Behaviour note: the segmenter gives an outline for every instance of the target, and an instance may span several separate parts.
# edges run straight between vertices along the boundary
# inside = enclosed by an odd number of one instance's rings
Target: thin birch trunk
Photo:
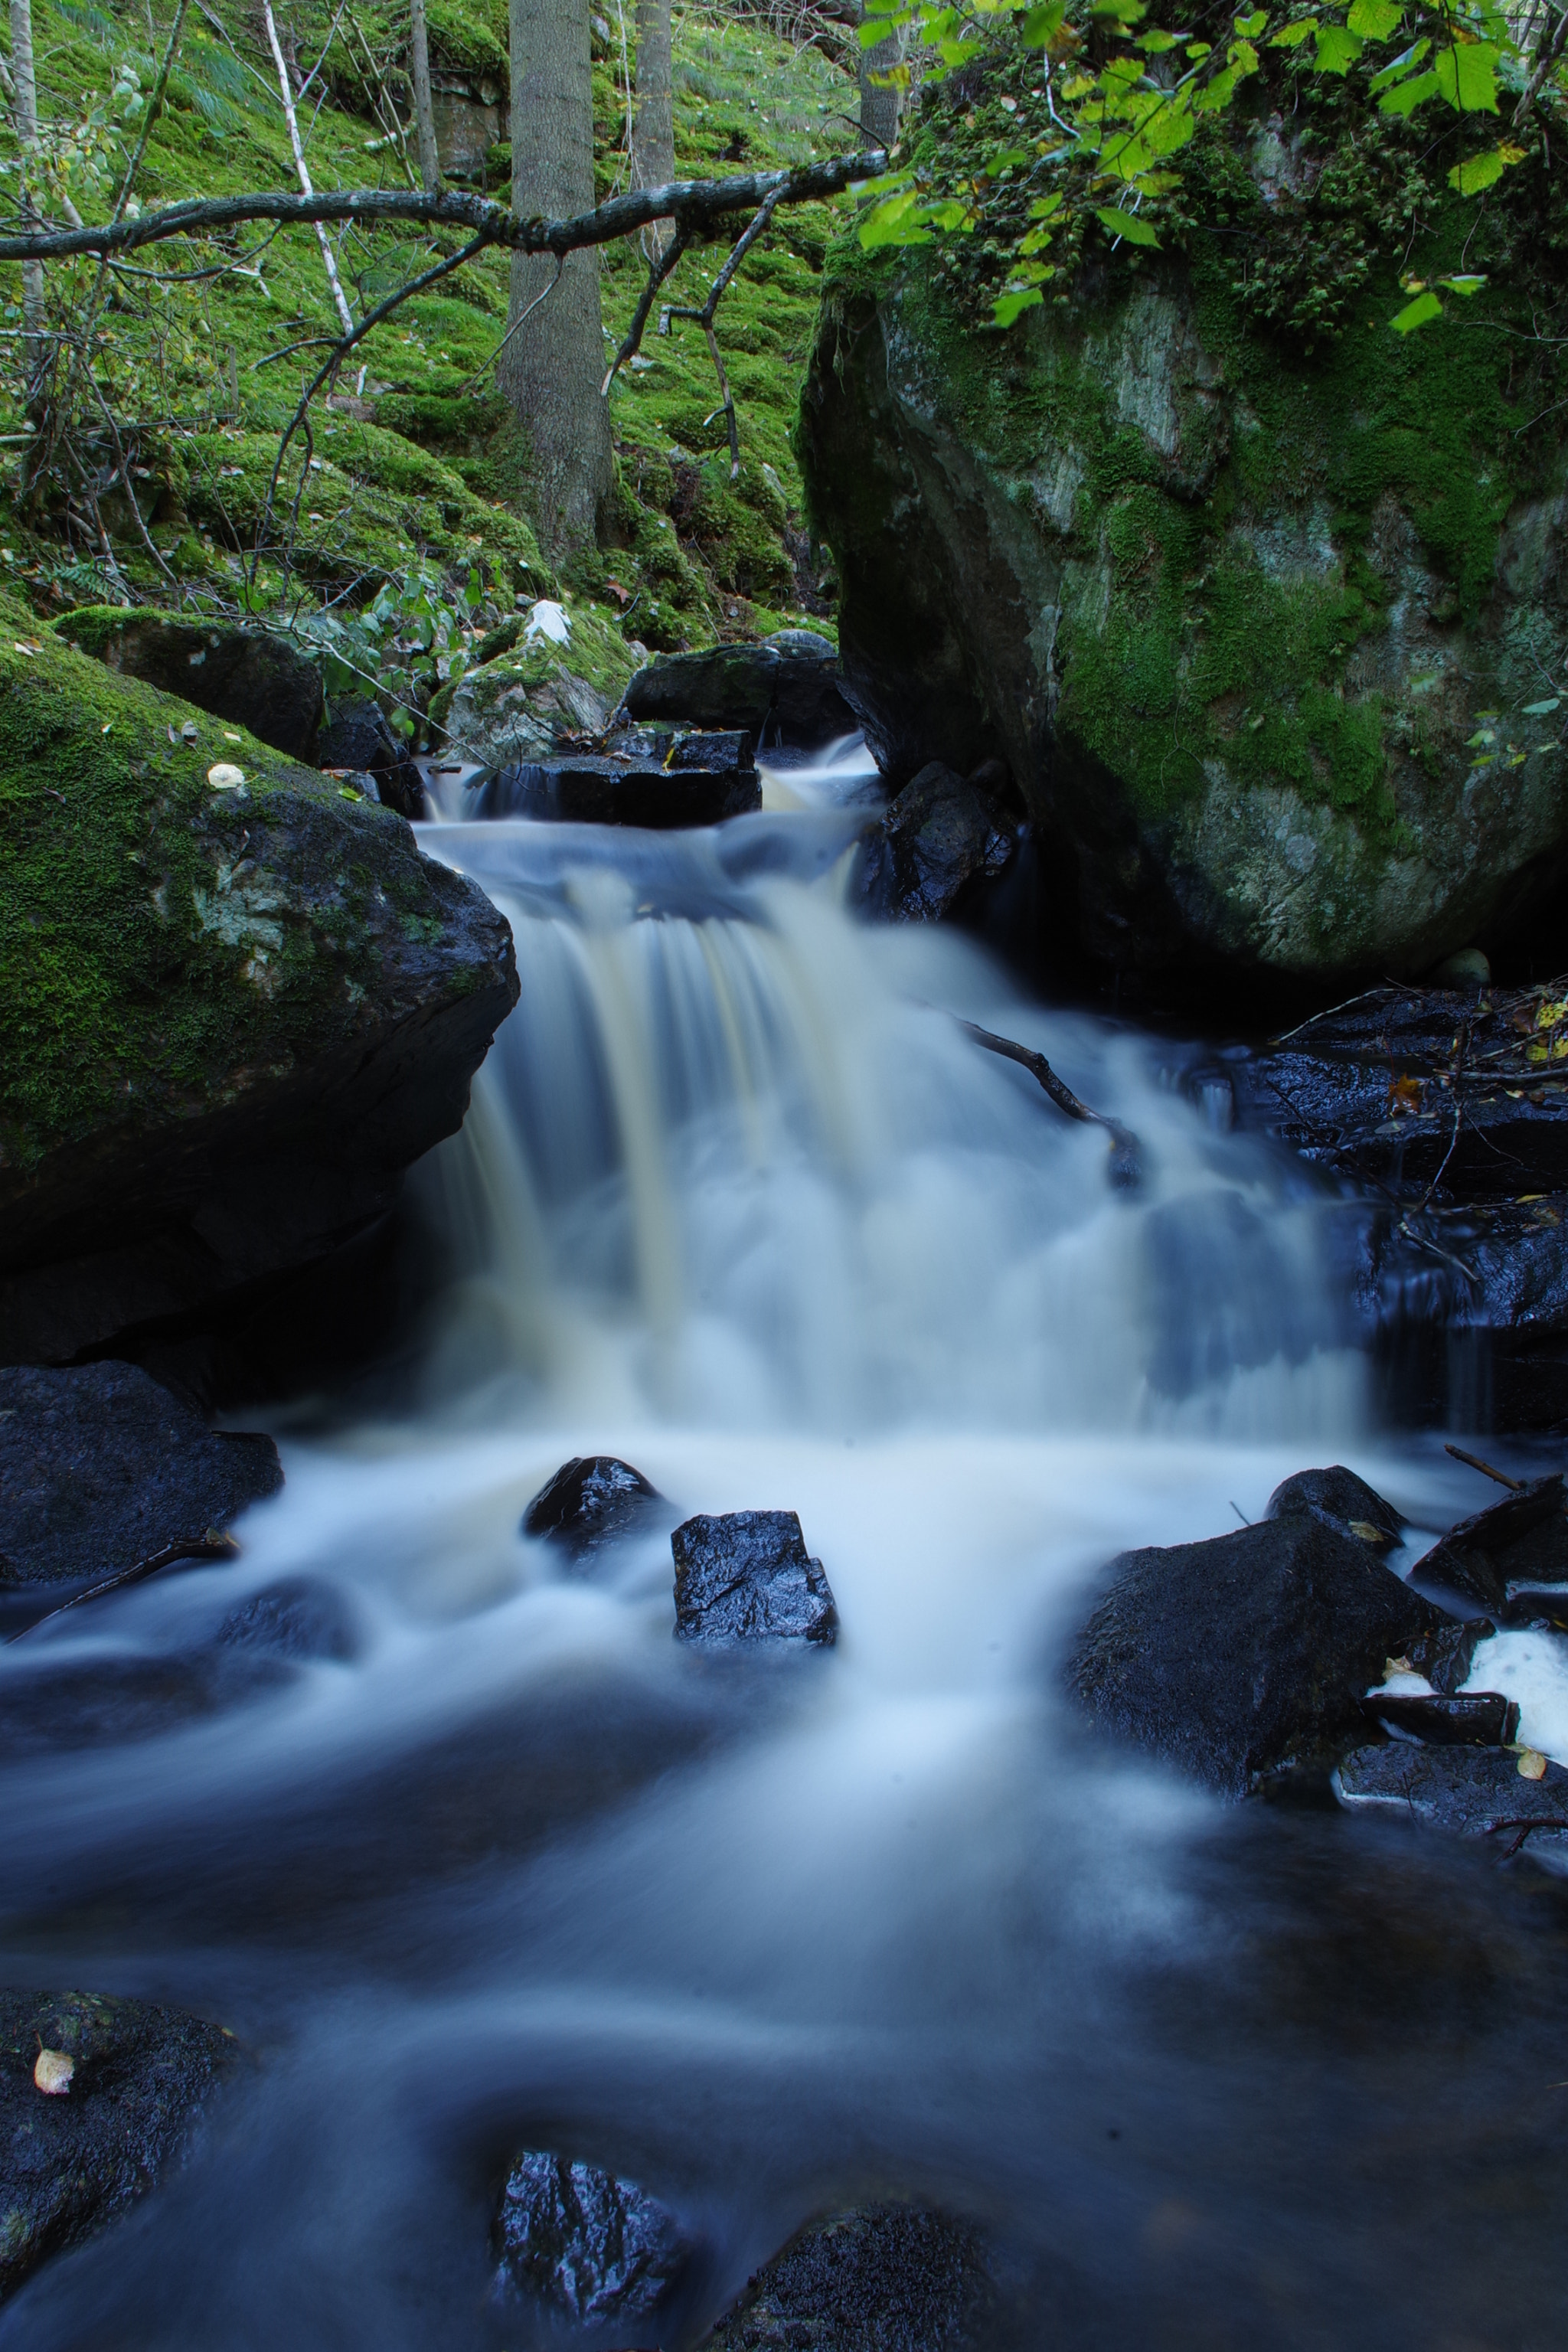
[[[637,108],[633,143],[633,187],[637,188],[663,186],[675,179],[672,90],[672,41],[670,0],[637,0],[636,17],[637,63]],[[642,247],[651,260],[663,253],[673,233],[672,224],[659,221],[644,232]]]
[[[271,0],[263,0],[263,17],[278,75],[280,95],[301,191],[307,197],[314,194],[303,151],[289,74],[271,5]],[[354,321],[341,282],[324,223],[316,223],[316,231],[330,287],[344,333],[353,333]]]
[[[411,0],[411,68],[421,174],[427,192],[435,193],[440,185],[440,171],[434,120],[425,0]]]
[[[890,74],[905,63],[906,32],[899,27],[873,47],[860,52],[859,77],[861,133],[868,146],[890,150],[896,139],[906,92],[898,85],[877,81],[875,76]]]
[[[30,184],[38,168],[40,155],[30,0],[10,0],[10,25],[12,46],[13,113],[25,168],[18,206],[26,227],[42,226],[42,218]],[[25,402],[30,414],[40,403],[47,357],[46,332],[44,273],[42,262],[29,261],[23,264],[23,311]]]

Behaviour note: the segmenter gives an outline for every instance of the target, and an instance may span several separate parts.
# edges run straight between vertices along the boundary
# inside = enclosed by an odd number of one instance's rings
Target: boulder
[[[593,2166],[547,2152],[529,2151],[518,2156],[507,2178],[494,2233],[502,2292],[522,2293],[577,2326],[612,2324],[637,2328],[639,2337],[674,2297],[694,2251],[673,2214],[638,2187]]]
[[[635,720],[752,730],[766,740],[783,740],[804,748],[817,748],[857,729],[858,719],[843,693],[836,647],[811,631],[786,629],[757,644],[726,644],[696,652],[661,656],[637,673],[626,689],[624,709]]]
[[[542,599],[484,641],[488,658],[433,698],[430,713],[432,727],[456,751],[482,766],[492,768],[540,761],[602,736],[637,667],[637,656],[619,633],[590,611]]]
[[[48,2256],[82,2239],[147,2190],[171,2165],[203,2106],[233,2063],[236,2045],[219,2028],[169,2009],[137,2001],[67,1992],[58,1994],[0,1991],[0,2297],[10,2293]],[[41,2049],[60,2053],[73,2063],[67,2089],[47,2095],[34,2079]]]
[[[697,1515],[676,1528],[670,1539],[675,1566],[676,1638],[717,1646],[755,1642],[798,1642],[830,1646],[837,1639],[839,1616],[821,1562],[807,1555],[798,1515],[788,1511],[746,1511],[721,1516]]]
[[[1423,1746],[1405,1741],[1359,1748],[1342,1759],[1333,1776],[1335,1793],[1347,1811],[1382,1813],[1456,1835],[1488,1840],[1501,1859],[1521,1852],[1558,1870],[1568,1867],[1568,1769],[1549,1761],[1541,1779],[1524,1777],[1519,1768],[1524,1759],[1507,1748]]]
[[[236,746],[217,722],[48,638],[27,640],[0,621],[0,1362],[67,1362],[171,1329],[195,1332],[295,1270],[320,1266],[388,1215],[406,1165],[461,1124],[473,1072],[519,992],[509,927],[477,885],[421,855],[406,821],[246,739]]]
[[[881,2204],[839,2213],[810,2224],[750,2281],[742,2296],[704,2341],[703,2352],[980,2352],[992,2342],[987,2325],[994,2295],[984,2240],[972,2224],[914,2206]]]
[[[829,265],[797,436],[809,507],[841,576],[839,633],[847,686],[883,772],[896,787],[933,758],[963,772],[988,754],[1006,760],[1065,888],[1068,940],[1119,971],[1265,971],[1299,989],[1424,971],[1547,895],[1568,853],[1568,758],[1544,680],[1563,674],[1568,611],[1562,591],[1568,414],[1550,408],[1529,434],[1515,416],[1514,342],[1506,333],[1391,334],[1404,250],[1388,249],[1333,336],[1305,353],[1247,309],[1233,266],[1235,227],[1197,220],[1176,252],[1088,257],[1069,297],[1033,310],[1007,332],[976,331],[973,303],[936,245],[870,268],[851,240]],[[1246,189],[1245,149],[1226,189],[1231,217]]]
[[[473,813],[479,817],[521,815],[545,820],[625,825],[664,830],[712,825],[762,807],[761,780],[756,768],[651,765],[608,756],[577,755],[548,761],[503,767],[479,791]]]
[[[1113,1738],[1144,1749],[1232,1796],[1242,1796],[1283,1768],[1317,1759],[1361,1723],[1360,1702],[1386,1663],[1445,1623],[1445,1612],[1401,1582],[1369,1546],[1310,1515],[1271,1518],[1205,1542],[1123,1553],[1105,1571],[1101,1596],[1072,1645],[1065,1670],[1066,1688],[1090,1721]]]
[[[186,1404],[134,1364],[101,1361],[72,1369],[0,1368],[0,1583],[90,1582],[120,1573],[184,1538],[199,1543],[209,1528],[225,1529],[242,1511],[281,1488],[283,1475],[273,1440],[263,1434],[216,1433]]]
[[[362,791],[368,774],[379,803],[415,821],[426,814],[423,778],[377,704],[366,698],[339,703],[316,740],[315,762],[323,771],[332,771]]]
[[[1500,1694],[1429,1695],[1394,1690],[1369,1694],[1361,1703],[1363,1716],[1396,1736],[1440,1746],[1503,1747],[1515,1740],[1521,1713],[1517,1703]]]
[[[262,629],[227,627],[181,621],[158,612],[90,606],[64,615],[55,625],[57,634],[79,650],[253,734],[258,740],[301,761],[313,761],[323,709],[322,681],[319,667],[287,639]]]
[[[980,884],[1003,873],[1016,850],[1016,834],[987,793],[938,761],[928,764],[900,793],[863,846],[858,897],[868,912],[899,920],[938,920],[960,909]]]
[[[1346,1537],[1366,1542],[1382,1551],[1397,1543],[1405,1521],[1364,1481],[1342,1465],[1296,1474],[1275,1489],[1266,1507],[1265,1517],[1311,1517]]]
[[[574,1457],[563,1465],[529,1504],[521,1524],[523,1536],[548,1542],[577,1566],[589,1565],[600,1549],[668,1522],[668,1507],[658,1491],[640,1472],[616,1457]]]
[[[1568,1605],[1568,1526],[1561,1473],[1528,1481],[1518,1490],[1456,1525],[1419,1562],[1423,1581],[1457,1592],[1506,1622],[1530,1622],[1535,1614],[1551,1614],[1551,1604]]]

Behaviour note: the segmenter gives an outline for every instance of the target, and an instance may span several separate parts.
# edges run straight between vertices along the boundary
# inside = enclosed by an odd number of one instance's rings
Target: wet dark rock
[[[43,1645],[34,1656],[31,1643],[9,1651],[0,1672],[0,1758],[9,1760],[121,1745],[158,1738],[279,1689],[293,1678],[284,1659],[260,1652],[216,1650],[163,1656],[128,1654],[56,1663]]]
[[[543,2151],[521,2154],[509,2173],[495,2229],[502,2284],[542,2302],[559,2315],[578,2324],[612,2322],[644,2327],[672,2300],[694,2252],[673,2214],[637,2187],[595,2167]]]
[[[1398,1513],[1359,1476],[1342,1465],[1298,1473],[1281,1483],[1268,1499],[1265,1516],[1269,1517],[1310,1517],[1339,1532],[1384,1549],[1397,1542],[1405,1523]]]
[[[224,1647],[290,1661],[329,1660],[347,1663],[358,1654],[360,1644],[356,1615],[344,1595],[321,1580],[297,1577],[267,1587],[244,1601],[222,1621],[216,1639]]]
[[[1458,1622],[1447,1618],[1407,1646],[1404,1654],[1415,1670],[1422,1675],[1440,1695],[1457,1695],[1470,1675],[1476,1647],[1498,1630],[1493,1622],[1485,1617]]]
[[[1401,1582],[1370,1546],[1339,1533],[1313,1517],[1274,1517],[1205,1542],[1123,1553],[1106,1570],[1103,1594],[1068,1654],[1064,1678],[1073,1697],[1100,1728],[1238,1797],[1283,1767],[1315,1759],[1359,1725],[1362,1695],[1384,1674],[1385,1661],[1443,1622],[1443,1612]]]
[[[1542,1779],[1527,1779],[1519,1770],[1520,1757],[1509,1749],[1418,1746],[1407,1741],[1359,1748],[1342,1758],[1334,1778],[1335,1792],[1347,1810],[1375,1811],[1452,1834],[1488,1840],[1501,1858],[1521,1852],[1560,1868],[1568,1865],[1568,1770],[1549,1760]]]
[[[318,667],[286,639],[262,630],[186,624],[150,611],[133,613],[116,607],[91,607],[65,615],[56,633],[121,674],[145,681],[249,732],[261,742],[300,761],[317,761],[317,736],[323,708],[322,682]]]
[[[352,781],[367,772],[374,779],[377,800],[414,821],[425,815],[424,780],[377,704],[368,698],[340,703],[316,741],[315,761],[321,769],[342,772]]]
[[[1491,1614],[1511,1622],[1521,1614],[1521,1604],[1510,1598],[1510,1584],[1521,1589],[1568,1583],[1568,1527],[1561,1474],[1529,1481],[1523,1488],[1456,1525],[1419,1562],[1422,1581],[1460,1593]]]
[[[758,771],[731,765],[715,769],[641,764],[607,756],[584,754],[562,760],[502,767],[481,790],[474,810],[477,816],[527,815],[544,820],[628,825],[660,830],[711,825],[761,807],[761,784]]]
[[[745,729],[769,740],[779,738],[812,749],[855,730],[858,719],[843,694],[836,647],[810,631],[783,631],[757,645],[722,645],[699,652],[660,657],[635,675],[626,689],[622,708],[633,720],[679,722],[719,730]]]
[[[720,732],[696,732],[676,737],[663,764],[672,772],[703,772],[714,774],[742,774],[749,777],[756,769],[756,743],[754,734],[742,730]]]
[[[61,1370],[0,1368],[0,1582],[93,1581],[128,1569],[179,1539],[199,1540],[210,1527],[222,1530],[248,1506],[276,1492],[284,1481],[275,1445],[265,1434],[216,1433],[185,1403],[134,1365],[110,1361]]]
[[[980,885],[1002,874],[1017,847],[1016,832],[985,792],[951,769],[934,761],[921,770],[887,809],[880,826],[868,837],[863,855],[859,896],[867,911],[899,920],[937,920],[959,910]]]
[[[178,2156],[182,2142],[235,2055],[235,2044],[219,2028],[176,2011],[142,2002],[74,1993],[46,1994],[0,1991],[0,2295],[11,2292],[47,2257],[85,2237],[148,2189]],[[76,2062],[68,2091],[48,2096],[36,2087],[32,2073],[41,2047],[63,2052]]]
[[[676,1635],[679,1639],[716,1645],[759,1641],[832,1644],[837,1637],[839,1618],[822,1563],[807,1554],[798,1515],[785,1511],[746,1511],[721,1516],[698,1515],[676,1528],[670,1539],[675,1566]]]
[[[900,2205],[876,2205],[836,2215],[812,2224],[752,2279],[741,2298],[704,2341],[704,2352],[969,2352],[987,2344],[986,2322],[994,2294],[983,2238],[972,2226],[938,2212]]]
[[[1452,1696],[1379,1692],[1362,1700],[1363,1715],[1389,1729],[1434,1745],[1494,1747],[1506,1746],[1517,1737],[1519,1705],[1500,1694],[1483,1692]]]
[[[626,1538],[646,1532],[668,1517],[668,1507],[657,1488],[637,1470],[616,1457],[574,1457],[564,1464],[531,1501],[521,1522],[522,1534],[552,1543],[577,1563],[586,1562],[603,1548]]]

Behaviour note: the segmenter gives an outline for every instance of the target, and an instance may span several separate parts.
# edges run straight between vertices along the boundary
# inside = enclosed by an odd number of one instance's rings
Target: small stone
[[[697,1515],[672,1534],[678,1639],[719,1645],[762,1641],[800,1641],[824,1646],[834,1643],[839,1625],[837,1607],[821,1561],[807,1555],[798,1516],[792,1511],[747,1511],[720,1516]]]
[[[531,2294],[575,2324],[641,2321],[656,2311],[677,2286],[693,2251],[671,2212],[636,2185],[597,2168],[545,2151],[525,2151],[514,2162],[506,2182],[497,2225],[501,2284]]]
[[[605,1545],[648,1529],[658,1519],[664,1497],[637,1469],[616,1457],[572,1457],[530,1502],[521,1525],[523,1536],[551,1543],[580,1563]]]
[[[33,2069],[33,2078],[37,2090],[47,2095],[63,2095],[68,2094],[75,2072],[75,2059],[67,2053],[41,2046]]]
[[[1429,984],[1442,989],[1479,991],[1489,985],[1491,979],[1489,961],[1482,950],[1474,947],[1462,950],[1444,960],[1428,975]]]
[[[232,791],[243,786],[246,781],[244,770],[230,762],[216,762],[207,772],[207,782],[216,791]]]

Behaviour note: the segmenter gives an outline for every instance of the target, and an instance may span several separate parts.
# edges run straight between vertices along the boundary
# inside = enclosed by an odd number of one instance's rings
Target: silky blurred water
[[[848,750],[763,814],[692,836],[502,822],[427,827],[425,845],[481,879],[513,923],[523,993],[479,1077],[467,1126],[413,1180],[448,1272],[400,1403],[313,1435],[284,1418],[285,1492],[245,1520],[241,1562],[165,1577],[0,1653],[0,1707],[41,1673],[206,1654],[238,1601],[288,1583],[331,1597],[337,1651],[182,1719],[0,1762],[6,1979],[155,1994],[229,2024],[247,2056],[184,2172],[100,2241],[49,2266],[0,2317],[0,2344],[36,2347],[519,2347],[549,2332],[490,2300],[489,2218],[510,2152],[543,2145],[612,2166],[670,2201],[706,2249],[682,2318],[689,2341],[803,2217],[868,2193],[935,2198],[987,2223],[1004,2283],[997,2344],[1541,2349],[1561,2336],[1564,1907],[1554,1882],[1325,1811],[1232,1808],[1085,1744],[1055,1700],[1051,1662],[1089,1575],[1120,1548],[1222,1533],[1310,1463],[1349,1461],[1428,1532],[1474,1506],[1470,1475],[1377,1428],[1328,1202],[1258,1142],[1215,1131],[1169,1044],[1028,1003],[974,944],[949,932],[859,927],[843,904],[858,826]],[[631,1459],[679,1512],[795,1508],[834,1586],[844,1630],[832,1655],[781,1660],[697,1656],[675,1645],[668,1539],[637,1540],[580,1577],[518,1530],[526,1501],[568,1455]],[[1104,1130],[1065,1121],[1024,1070],[979,1051],[955,1015],[1041,1047],[1079,1095],[1138,1133],[1143,1183],[1114,1189]]]

